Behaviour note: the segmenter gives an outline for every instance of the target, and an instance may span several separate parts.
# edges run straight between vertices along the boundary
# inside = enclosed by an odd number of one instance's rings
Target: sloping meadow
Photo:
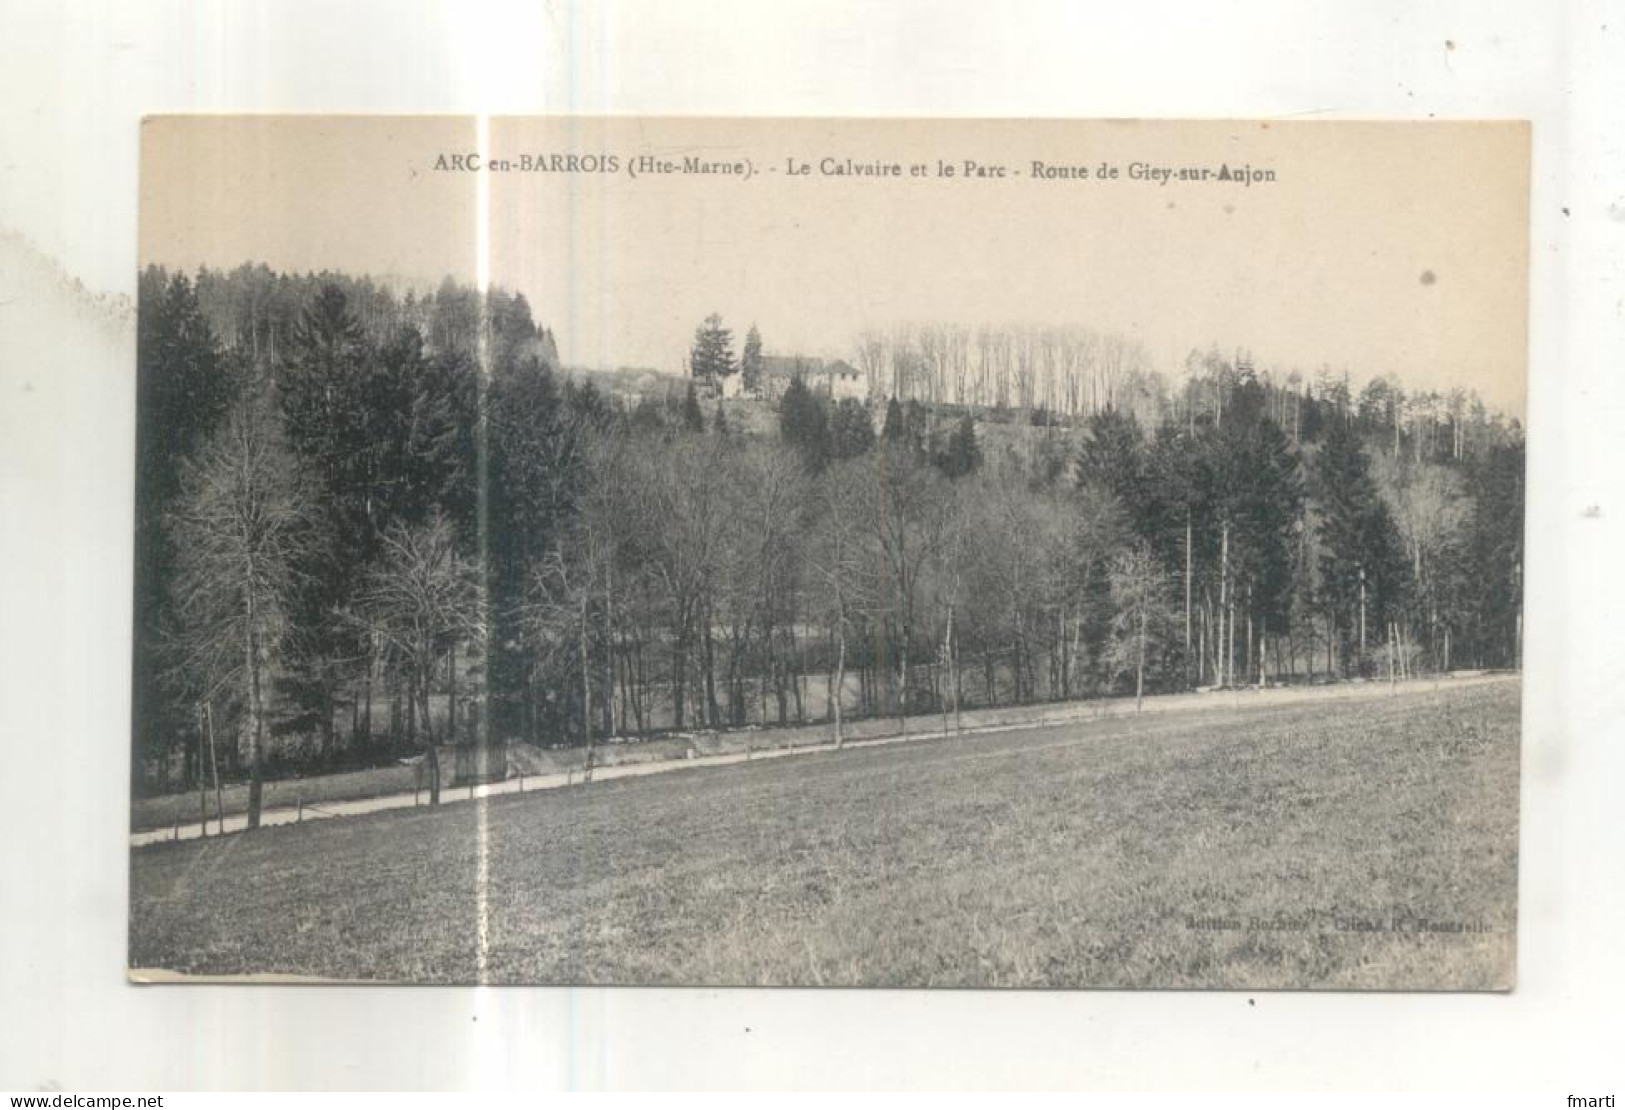
[[[268,972],[327,978],[444,982],[920,986],[1505,989],[1512,985],[1515,943],[1518,683],[1509,680],[1462,689],[1396,693],[1375,686],[1361,711],[1329,715],[1315,704],[1238,706],[1226,697],[1203,713],[1123,719],[689,771],[432,810],[404,811],[135,851],[132,872],[131,965],[208,976]]]

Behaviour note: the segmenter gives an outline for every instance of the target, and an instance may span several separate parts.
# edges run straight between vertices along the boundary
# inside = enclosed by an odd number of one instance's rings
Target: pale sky
[[[446,274],[476,281],[483,258],[491,281],[527,295],[537,320],[554,329],[566,365],[681,367],[697,323],[716,310],[740,337],[754,320],[769,352],[849,357],[863,328],[924,320],[976,325],[1080,325],[1142,341],[1156,368],[1175,376],[1191,347],[1249,348],[1260,366],[1349,369],[1357,381],[1392,371],[1411,389],[1473,387],[1503,412],[1522,417],[1527,344],[1528,128],[1518,123],[1178,122],[492,119],[484,148],[489,158],[612,155],[615,172],[436,172],[437,157],[480,149],[480,129],[468,118],[190,117],[149,120],[143,132],[141,260],[186,268],[262,261],[276,269],[373,273],[433,284]],[[1252,166],[1276,177],[1250,186],[1129,179],[1132,163],[1177,169]],[[640,156],[750,162],[752,176],[628,172]],[[829,176],[819,171],[822,159],[901,165],[902,177]],[[1034,180],[1032,162],[1089,169],[1088,179]],[[965,178],[967,158],[1021,176]],[[1101,162],[1117,166],[1117,179],[1097,180]],[[954,164],[956,177],[937,177],[938,161]],[[792,177],[791,160],[812,170]]]

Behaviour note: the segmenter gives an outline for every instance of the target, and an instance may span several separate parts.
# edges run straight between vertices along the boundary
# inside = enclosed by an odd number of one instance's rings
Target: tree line
[[[333,275],[290,280],[247,266],[230,275],[143,274],[139,310],[135,732],[137,763],[173,754],[195,782],[214,760],[257,785],[270,770],[360,764],[447,743],[593,744],[672,731],[801,722],[889,716],[1078,697],[1518,664],[1523,452],[1520,428],[1470,403],[1420,419],[1386,379],[1351,396],[1346,378],[1289,383],[1212,353],[1174,389],[1149,371],[1137,405],[983,407],[901,391],[867,404],[791,383],[765,432],[719,404],[709,415],[692,394],[619,400],[560,370],[552,340],[522,297],[452,284],[410,299]],[[704,360],[733,360],[719,321],[706,322]],[[300,290],[294,303],[259,296],[264,288]]]

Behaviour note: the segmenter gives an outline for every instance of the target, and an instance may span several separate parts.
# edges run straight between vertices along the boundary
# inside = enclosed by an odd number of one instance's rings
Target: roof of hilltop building
[[[857,375],[859,371],[843,360],[800,356],[764,355],[761,360],[763,372],[768,375],[790,377],[798,372],[808,378],[831,373]]]

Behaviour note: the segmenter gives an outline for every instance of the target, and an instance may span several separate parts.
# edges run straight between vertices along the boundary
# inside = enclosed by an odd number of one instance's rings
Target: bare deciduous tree
[[[425,743],[432,747],[436,741],[430,707],[430,693],[434,675],[444,660],[453,690],[456,682],[456,654],[459,646],[482,638],[486,629],[477,564],[458,552],[452,527],[444,515],[436,511],[423,526],[394,525],[381,539],[381,561],[369,571],[356,604],[357,616],[386,646],[407,673],[409,697],[416,699],[423,724]],[[455,737],[455,716],[448,717],[448,731]]]
[[[1120,552],[1110,561],[1109,576],[1114,612],[1108,658],[1116,675],[1134,674],[1136,711],[1142,707],[1148,659],[1174,625],[1178,614],[1170,599],[1169,579],[1152,555],[1148,546],[1142,543]]]
[[[308,546],[309,501],[293,460],[282,441],[277,422],[263,398],[250,396],[236,406],[221,429],[183,469],[179,503],[171,522],[180,556],[174,584],[178,622],[171,645],[185,668],[209,678],[204,684],[210,692],[236,685],[246,708],[244,727],[249,747],[250,780],[248,828],[259,826],[263,788],[268,690],[273,669],[280,663],[288,627],[286,612],[301,558]]]

